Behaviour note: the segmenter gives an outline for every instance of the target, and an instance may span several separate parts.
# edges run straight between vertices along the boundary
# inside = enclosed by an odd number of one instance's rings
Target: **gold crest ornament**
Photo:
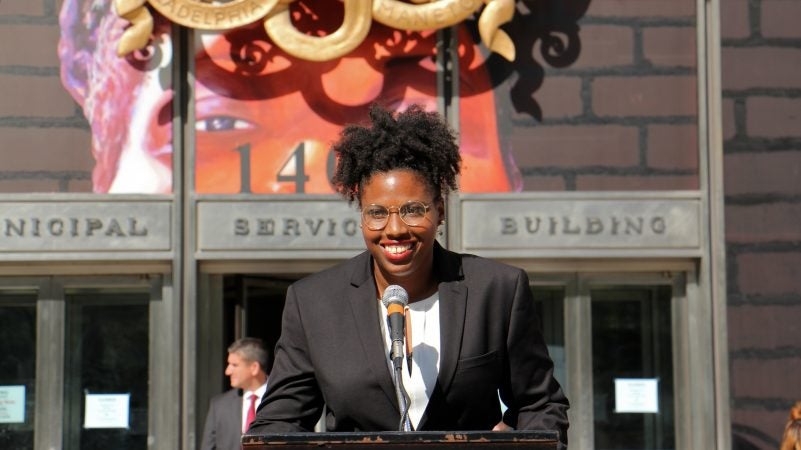
[[[268,35],[276,45],[288,53],[298,58],[313,61],[328,61],[345,55],[354,49],[367,37],[372,21],[370,0],[345,0],[344,5],[344,20],[340,27],[332,34],[320,37],[310,36],[297,30],[291,22],[289,7],[289,2],[282,2],[266,19],[264,23],[265,29]]]
[[[114,0],[114,8],[118,16],[127,20],[131,23],[131,26],[125,30],[118,44],[117,51],[118,56],[124,56],[136,50],[144,48],[147,44],[153,30],[153,19],[148,10],[144,6],[147,0]]]
[[[380,0],[343,0],[345,11],[343,23],[336,31],[326,36],[310,36],[296,29],[291,21],[289,6],[294,0],[113,0],[117,15],[129,21],[132,25],[126,29],[118,45],[117,54],[123,56],[146,46],[153,28],[153,18],[144,3],[149,3],[154,9],[173,22],[192,28],[206,30],[226,30],[246,25],[264,19],[264,28],[275,45],[297,58],[314,61],[326,61],[344,56],[361,44],[368,34],[372,20],[400,30],[413,31],[437,30],[458,24],[474,14],[484,6],[478,21],[480,37],[489,49],[510,61],[515,60],[515,48],[510,36],[499,27],[512,19],[515,11],[514,0]]]

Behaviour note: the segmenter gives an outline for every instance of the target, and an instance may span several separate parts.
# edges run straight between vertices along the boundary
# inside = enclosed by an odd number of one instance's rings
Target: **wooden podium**
[[[513,431],[501,432],[479,431],[443,432],[396,432],[354,432],[245,434],[242,438],[242,450],[282,450],[335,449],[388,450],[441,450],[471,448],[490,449],[558,449],[558,431]]]

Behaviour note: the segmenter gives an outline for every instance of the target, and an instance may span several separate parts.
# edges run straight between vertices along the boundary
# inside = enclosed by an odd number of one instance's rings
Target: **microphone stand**
[[[393,367],[393,375],[396,394],[400,411],[399,431],[413,431],[409,415],[410,398],[403,385],[402,374],[402,368],[404,353],[404,334],[406,336],[405,323],[408,318],[406,312],[408,301],[408,294],[401,286],[390,285],[385,290],[380,301],[387,309],[388,326],[391,344],[390,357]]]
[[[412,428],[409,416],[409,410],[410,399],[403,385],[402,376],[402,366],[403,356],[400,351],[396,356],[393,347],[393,353],[392,357],[395,386],[396,395],[398,400],[401,416],[398,431],[413,431]]]

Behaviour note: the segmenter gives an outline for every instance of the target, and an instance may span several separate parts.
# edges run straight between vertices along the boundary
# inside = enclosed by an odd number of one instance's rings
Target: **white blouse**
[[[404,387],[410,398],[409,416],[413,427],[417,428],[433,392],[438,376],[440,360],[439,298],[437,292],[429,298],[412,303],[408,305],[411,316],[412,358],[412,372],[410,376],[405,357],[402,375]],[[379,301],[381,314],[380,321],[384,337],[388,366],[391,374],[393,369],[389,353],[391,345],[387,321],[386,307]]]

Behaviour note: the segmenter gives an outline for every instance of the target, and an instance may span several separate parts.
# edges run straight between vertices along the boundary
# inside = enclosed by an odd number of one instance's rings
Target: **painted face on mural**
[[[170,65],[171,57],[170,24],[156,16],[151,46],[126,58],[116,56],[117,42],[128,24],[113,13],[110,2],[83,0],[64,0],[60,14],[61,36],[58,50],[61,63],[61,78],[64,86],[81,106],[91,128],[93,156],[96,162],[92,175],[94,192],[129,192],[158,193],[171,191],[171,134],[172,100]]]
[[[373,23],[366,39],[351,54],[330,62],[309,62],[291,56],[271,43],[260,23],[224,32],[195,32],[195,59],[194,112],[196,187],[198,193],[333,193],[328,181],[335,162],[328,148],[345,124],[363,121],[369,105],[376,101],[400,110],[415,102],[430,110],[437,110],[437,87],[435,57],[436,32],[405,32]],[[126,24],[109,9],[101,14],[88,6],[90,0],[65,0],[62,12],[62,40],[60,46],[63,83],[82,106],[92,128],[94,156],[97,162],[93,174],[95,192],[167,193],[172,191],[172,51],[168,31],[171,25],[157,14],[153,43],[144,51],[122,59],[115,54],[116,44]],[[460,145],[464,163],[460,190],[467,192],[497,192],[517,189],[519,177],[513,163],[506,161],[498,142],[493,93],[486,70],[468,70],[469,76],[460,82]],[[297,29],[331,33],[341,22],[341,11],[330,11],[338,2],[305,1],[292,3]],[[469,37],[463,35],[460,53],[478,55]],[[76,29],[86,26],[86,37],[76,39]]]

